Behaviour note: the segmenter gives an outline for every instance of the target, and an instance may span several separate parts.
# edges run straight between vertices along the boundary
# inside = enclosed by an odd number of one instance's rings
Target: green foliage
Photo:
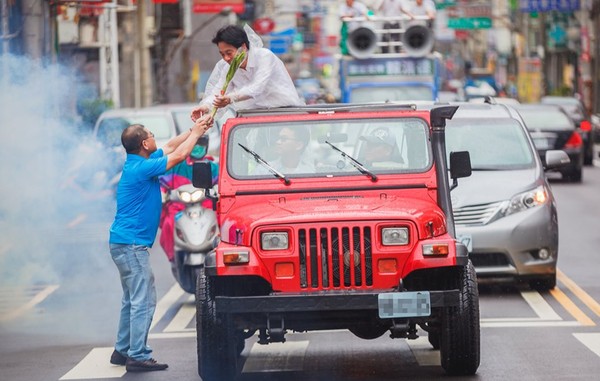
[[[240,47],[231,62],[227,73],[225,82],[221,90],[221,95],[224,95],[230,82],[238,69],[243,62],[246,57],[246,52]],[[214,107],[211,113],[211,117],[215,118],[214,117],[217,111],[217,107]]]
[[[571,87],[563,85],[562,87],[556,88],[552,90],[551,91],[549,95],[556,96],[571,96],[573,95],[573,91]]]
[[[110,99],[91,98],[87,99],[82,99],[78,104],[78,111],[81,116],[83,123],[93,126],[96,122],[101,113],[106,110],[114,108],[114,102]]]

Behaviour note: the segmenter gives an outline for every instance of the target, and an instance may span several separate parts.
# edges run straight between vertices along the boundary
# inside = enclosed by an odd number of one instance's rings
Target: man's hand
[[[203,117],[199,119],[196,120],[194,125],[191,129],[195,130],[201,134],[199,135],[203,135],[208,129],[212,127],[214,121],[212,115],[208,114]]]
[[[191,117],[192,121],[195,122],[203,116],[203,114],[205,114],[209,112],[208,107],[204,105],[201,105],[192,110]]]
[[[232,101],[231,97],[227,95],[222,95],[224,96],[216,96],[214,101],[213,104],[215,107],[220,108],[224,107],[231,104],[233,102]]]

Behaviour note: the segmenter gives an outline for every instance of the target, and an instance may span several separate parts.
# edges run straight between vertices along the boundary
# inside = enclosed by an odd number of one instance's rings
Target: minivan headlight
[[[501,214],[503,217],[545,204],[549,198],[549,193],[545,186],[541,185],[533,190],[521,193],[514,196],[509,200],[505,202],[501,209]]]

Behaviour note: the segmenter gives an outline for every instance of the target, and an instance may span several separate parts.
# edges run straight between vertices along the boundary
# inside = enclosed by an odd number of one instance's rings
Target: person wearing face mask
[[[160,177],[161,191],[166,196],[167,192],[174,190],[185,184],[191,184],[193,173],[193,164],[200,161],[209,162],[212,168],[213,179],[212,180],[213,185],[217,183],[218,177],[218,164],[214,163],[214,158],[206,155],[208,145],[208,141],[207,137],[202,137],[196,144],[187,158]],[[178,212],[182,211],[186,207],[183,203],[171,201],[164,202],[159,225],[161,230],[160,238],[159,242],[169,261],[173,262],[175,253],[174,242],[174,233],[175,217]],[[203,207],[212,209],[212,201],[206,198],[202,204]]]
[[[270,50],[262,47],[262,39],[247,25],[241,27],[234,25],[228,25],[218,31],[212,41],[218,48],[222,58],[215,66],[207,83],[203,98],[191,114],[192,121],[194,121],[215,107],[219,110],[229,106],[235,110],[304,105],[283,62]],[[246,57],[231,80],[225,94],[221,94],[221,90],[225,82],[230,63],[237,54],[239,48],[246,52]],[[222,112],[217,112],[217,120],[222,116]]]

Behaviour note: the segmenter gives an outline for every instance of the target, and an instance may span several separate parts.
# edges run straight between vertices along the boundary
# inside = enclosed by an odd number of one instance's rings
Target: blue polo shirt
[[[116,215],[110,229],[109,243],[116,244],[132,244],[152,247],[157,233],[162,206],[161,201],[160,188],[158,176],[166,173],[167,157],[160,148],[147,159],[135,154],[128,154],[126,159],[118,186],[116,195],[117,207]]]

